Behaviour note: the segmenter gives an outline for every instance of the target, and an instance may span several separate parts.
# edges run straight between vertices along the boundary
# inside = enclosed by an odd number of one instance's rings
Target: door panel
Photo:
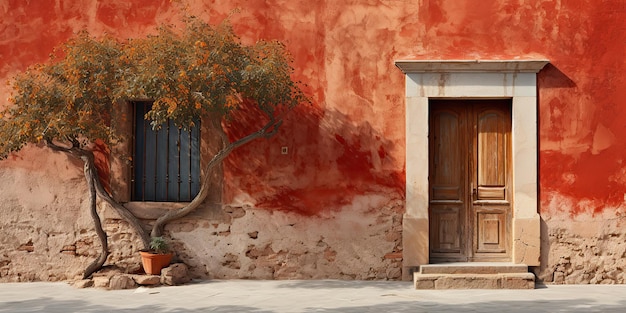
[[[481,209],[476,210],[476,214],[477,228],[476,226],[477,245],[475,251],[477,254],[484,253],[495,254],[506,253],[507,247],[507,238],[506,234],[507,224],[507,218],[506,209],[496,209],[486,210],[481,208]]]
[[[509,131],[508,122],[508,118],[502,110],[494,110],[488,107],[479,106],[476,110],[476,130],[477,155],[476,159],[477,165],[477,176],[478,200],[504,200],[507,174],[507,139]]]
[[[462,152],[458,142],[463,140],[463,136],[462,129],[466,126],[461,124],[462,121],[460,112],[453,110],[442,110],[434,114],[433,119],[433,136],[437,138],[436,145],[432,147],[433,154],[431,171],[432,175],[432,200],[453,200],[462,201],[462,195],[461,191],[463,186]]]
[[[461,220],[460,209],[453,207],[443,208],[437,208],[432,217],[433,232],[435,240],[438,242],[437,246],[432,248],[434,253],[449,253],[458,254],[461,250],[459,233],[460,231],[460,226],[459,224]]]
[[[466,247],[460,234],[466,234],[466,190],[464,181],[467,176],[464,160],[468,150],[457,143],[466,141],[466,115],[464,106],[457,105],[442,107],[438,110],[432,112],[430,126],[431,134],[430,149],[431,153],[430,172],[430,226],[431,258],[438,258],[460,260],[465,256]]]
[[[511,100],[430,100],[430,119],[429,146],[430,164],[429,168],[430,196],[429,216],[430,222],[430,262],[461,261],[505,261],[510,259],[510,201],[509,188],[511,179],[510,162],[510,136],[511,128],[510,115]]]

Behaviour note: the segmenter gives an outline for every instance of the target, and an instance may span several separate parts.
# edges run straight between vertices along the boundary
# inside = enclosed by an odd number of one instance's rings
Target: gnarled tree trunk
[[[105,231],[103,230],[100,218],[97,212],[97,207],[96,198],[99,196],[110,204],[113,209],[126,221],[130,224],[133,229],[140,236],[144,250],[149,247],[150,238],[137,218],[127,209],[112,198],[101,185],[94,162],[93,152],[78,148],[78,143],[73,143],[71,147],[65,147],[49,142],[48,145],[51,149],[69,154],[69,155],[80,158],[84,164],[84,173],[89,191],[89,201],[90,211],[94,224],[94,228],[99,238],[101,245],[101,252],[98,258],[87,267],[84,273],[83,277],[88,278],[95,272],[101,269],[109,254],[107,236]]]
[[[107,236],[104,230],[103,230],[101,221],[97,211],[95,182],[97,179],[97,175],[95,171],[93,156],[92,152],[84,152],[84,154],[80,156],[84,163],[84,174],[88,184],[90,213],[94,222],[94,227],[100,241],[101,247],[101,252],[98,258],[91,263],[86,269],[83,276],[83,279],[90,277],[95,272],[101,269],[109,254]]]

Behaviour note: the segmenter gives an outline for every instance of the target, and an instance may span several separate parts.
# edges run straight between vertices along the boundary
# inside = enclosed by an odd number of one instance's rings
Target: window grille
[[[175,126],[171,121],[164,125],[157,131],[153,130],[150,121],[145,120],[144,116],[151,108],[153,102],[145,101],[138,101],[133,103],[134,111],[134,132],[132,201],[156,201],[189,202],[198,194],[200,185],[200,177],[199,120],[189,132]]]

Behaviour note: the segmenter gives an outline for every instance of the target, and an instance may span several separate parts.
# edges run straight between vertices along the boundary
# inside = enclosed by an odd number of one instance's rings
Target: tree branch
[[[150,236],[155,237],[161,236],[164,225],[171,221],[185,216],[199,207],[208,195],[209,189],[209,174],[212,169],[221,162],[235,149],[261,137],[268,138],[276,134],[280,125],[282,124],[282,120],[277,120],[271,117],[270,121],[259,130],[235,141],[229,144],[219,151],[207,164],[204,171],[204,176],[202,180],[202,184],[199,192],[189,204],[177,210],[170,211],[157,219],[152,228]]]
[[[50,140],[49,139],[46,143],[47,146],[53,150],[58,152],[62,152],[67,153],[80,158],[80,156],[83,154],[78,151],[74,151],[74,146],[72,145],[69,147],[60,146],[60,145],[54,143]]]

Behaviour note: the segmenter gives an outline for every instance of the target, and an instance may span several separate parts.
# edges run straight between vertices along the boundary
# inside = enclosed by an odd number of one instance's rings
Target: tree
[[[208,173],[235,149],[255,139],[274,135],[280,126],[285,113],[295,106],[308,100],[300,88],[301,83],[292,80],[293,70],[288,52],[284,45],[276,41],[261,41],[251,45],[242,44],[227,22],[214,26],[193,17],[184,19],[184,27],[161,26],[156,34],[137,39],[119,41],[110,37],[96,38],[85,32],[79,33],[52,54],[49,62],[35,65],[12,79],[12,94],[8,105],[0,114],[0,160],[28,145],[42,143],[54,150],[82,159],[88,188],[90,209],[101,245],[101,255],[84,271],[85,278],[101,268],[108,255],[106,234],[102,228],[96,208],[97,196],[105,201],[125,219],[140,237],[145,248],[151,237],[160,236],[164,225],[173,220],[183,217],[200,206],[207,196],[210,183]],[[244,105],[252,104],[260,108],[265,125],[255,132],[231,142],[222,134],[224,145],[205,166],[199,193],[184,207],[159,217],[148,235],[137,218],[121,204],[115,201],[104,187],[94,163],[93,146],[97,144],[111,147],[128,138],[112,127],[112,121],[127,118],[120,115],[118,106],[131,99],[147,99],[154,102],[145,117],[156,130],[169,121],[181,129],[191,129],[199,119],[206,121],[221,129],[223,122]]]

